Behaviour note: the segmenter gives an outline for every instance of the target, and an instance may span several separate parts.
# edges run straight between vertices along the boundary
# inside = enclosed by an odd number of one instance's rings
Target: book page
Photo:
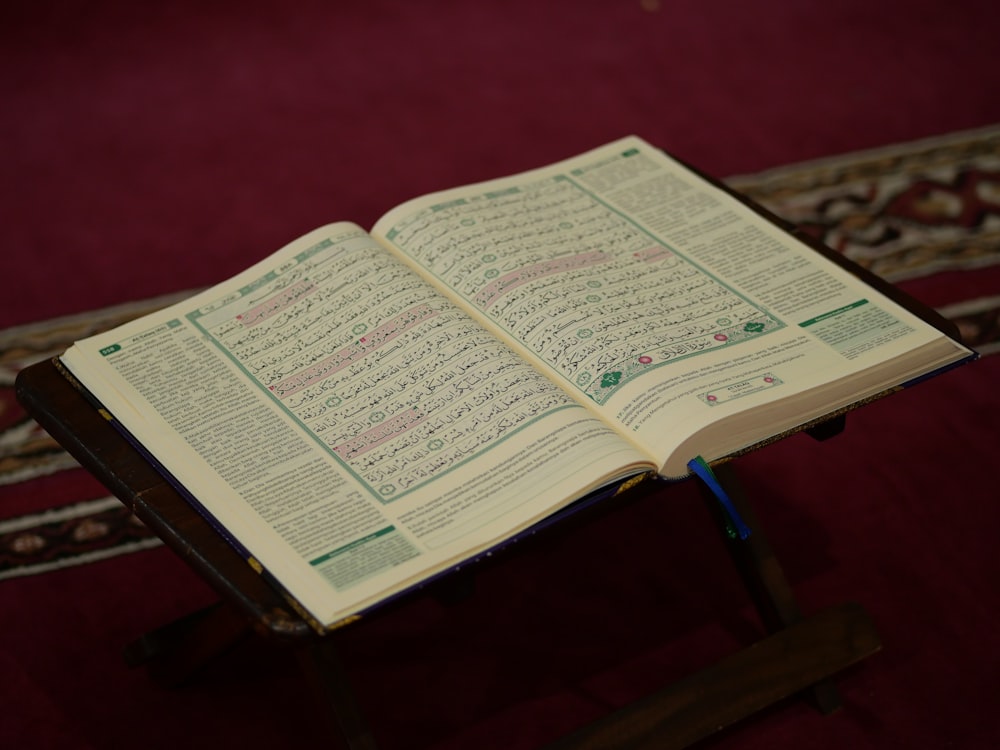
[[[75,345],[62,359],[69,369],[231,537],[275,576],[321,622],[328,623],[501,540],[600,485],[653,467],[631,446],[351,223],[318,229],[230,281],[157,314]]]
[[[682,476],[695,454],[712,460],[908,379],[929,365],[923,347],[941,345],[930,366],[967,355],[934,330],[716,187],[638,138],[628,138],[554,166],[414,200],[387,213],[371,232],[401,252],[431,280],[458,296],[468,311],[496,330],[570,393],[629,435],[671,476]],[[729,425],[695,443],[684,442],[712,425]],[[730,418],[750,414],[738,429]],[[882,363],[902,358],[886,371]]]

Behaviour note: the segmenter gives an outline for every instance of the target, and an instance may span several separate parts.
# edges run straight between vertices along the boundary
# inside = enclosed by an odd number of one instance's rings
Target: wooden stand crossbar
[[[609,748],[649,748],[653,750],[669,750],[684,748],[781,700],[825,681],[833,674],[869,655],[880,646],[867,614],[857,604],[844,604],[799,621],[687,678],[683,679],[604,718],[551,746],[551,750],[605,750]]]
[[[294,648],[302,668],[351,750],[373,750],[377,745],[351,691],[350,682],[337,655],[337,634],[318,636],[276,591],[257,575],[136,449],[117,432],[68,381],[51,360],[22,370],[16,382],[17,397],[28,412],[60,443],[219,593],[220,604],[150,633],[126,648],[125,659],[134,666],[145,665],[155,679],[166,684],[180,684],[212,657],[251,633]],[[844,604],[803,619],[783,572],[729,465],[720,466],[716,474],[754,533],[745,541],[731,538],[715,497],[706,491],[705,501],[770,635],[723,660],[610,715],[556,743],[553,748],[682,748],[795,693],[809,692],[821,712],[828,713],[839,707],[839,696],[829,677],[880,649],[880,642],[869,617],[857,604]]]

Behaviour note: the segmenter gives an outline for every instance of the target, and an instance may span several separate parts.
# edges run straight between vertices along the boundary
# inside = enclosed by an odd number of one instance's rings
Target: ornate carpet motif
[[[1000,263],[1000,126],[778,168],[758,174],[730,178],[727,183],[863,266],[893,283],[942,271],[975,269]]]
[[[945,271],[970,271],[1000,264],[1000,127],[995,127],[731,178],[726,182],[891,282],[918,278]],[[62,352],[72,341],[111,327],[190,295],[185,293],[0,331],[0,488],[30,492],[31,482],[78,466],[16,403],[13,387],[16,374],[22,367]],[[65,503],[52,510],[0,521],[0,579],[43,572],[157,545],[158,541],[114,498],[87,500],[74,495],[67,482]],[[958,324],[965,341],[983,354],[1000,351],[1000,294],[963,299],[939,311]]]

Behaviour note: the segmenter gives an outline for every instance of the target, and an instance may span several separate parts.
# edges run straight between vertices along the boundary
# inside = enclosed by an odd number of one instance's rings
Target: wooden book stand
[[[126,649],[126,658],[132,665],[145,665],[156,681],[175,685],[190,676],[198,667],[248,632],[292,647],[350,749],[375,748],[375,739],[362,717],[337,654],[338,633],[320,636],[257,574],[116,429],[99,414],[51,360],[22,370],[16,382],[17,397],[29,414],[218,592],[221,603],[144,636]],[[788,696],[808,690],[821,712],[828,713],[839,707],[839,697],[829,677],[880,649],[880,641],[867,614],[856,604],[842,604],[805,619],[800,613],[784,574],[728,464],[718,474],[742,517],[750,523],[754,533],[745,542],[731,537],[717,500],[706,489],[705,500],[770,635],[712,666],[579,730],[556,744],[556,748],[683,748]],[[844,417],[824,427],[837,432]]]

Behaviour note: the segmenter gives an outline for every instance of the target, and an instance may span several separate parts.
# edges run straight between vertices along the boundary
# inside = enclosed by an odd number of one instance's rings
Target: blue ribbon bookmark
[[[746,540],[751,534],[751,530],[743,520],[719,481],[710,467],[702,457],[698,456],[688,463],[688,468],[706,484],[720,502],[729,520],[727,524],[727,532],[732,539],[738,536],[741,540]]]

